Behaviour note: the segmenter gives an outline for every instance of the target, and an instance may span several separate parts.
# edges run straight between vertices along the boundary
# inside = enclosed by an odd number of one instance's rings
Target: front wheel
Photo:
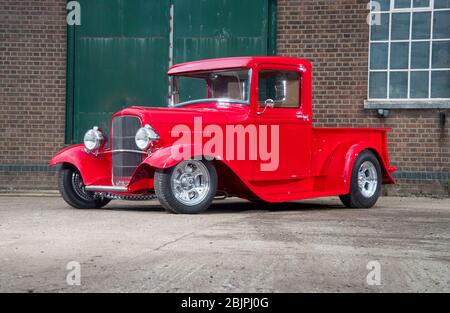
[[[371,208],[377,201],[381,192],[381,186],[382,180],[380,164],[376,156],[370,150],[364,150],[359,156],[355,162],[352,172],[352,175],[350,185],[350,190],[349,194],[341,195],[340,198],[344,205],[350,208]]]
[[[202,212],[208,208],[216,195],[217,187],[217,173],[214,166],[211,162],[195,160],[186,160],[173,167],[165,170],[160,169],[156,170],[154,180],[155,192],[162,206],[169,212],[183,214],[194,214]]]
[[[85,209],[100,208],[108,204],[111,200],[104,198],[99,198],[95,197],[93,192],[87,191],[86,192],[84,183],[80,173],[77,169],[70,167],[64,167],[59,170],[58,177],[58,185],[61,195],[66,202],[71,206],[78,209]]]

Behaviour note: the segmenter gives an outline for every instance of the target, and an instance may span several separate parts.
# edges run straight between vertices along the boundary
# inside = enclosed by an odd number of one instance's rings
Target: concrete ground
[[[84,292],[88,291],[123,292],[389,292],[441,292],[450,292],[450,199],[408,198],[381,198],[376,208],[365,210],[344,209],[337,199],[333,198],[278,205],[266,208],[235,199],[216,202],[205,214],[193,216],[166,214],[156,202],[115,202],[100,210],[78,210],[70,208],[58,197],[26,197],[0,196],[0,292]],[[81,286],[71,286],[66,283],[67,265],[71,261],[79,262],[81,269]],[[380,266],[381,285],[368,285],[366,277],[374,278],[366,267],[369,261],[378,261]]]

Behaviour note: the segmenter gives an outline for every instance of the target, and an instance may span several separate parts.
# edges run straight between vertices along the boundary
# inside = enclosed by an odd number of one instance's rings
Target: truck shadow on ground
[[[323,211],[345,209],[344,205],[329,203],[331,204],[304,202],[271,203],[256,203],[248,202],[244,200],[240,201],[220,201],[215,201],[206,211],[200,214],[226,214],[233,213],[258,211],[275,212],[298,211]],[[138,204],[114,205],[105,207],[104,210],[123,211],[157,212],[166,213],[164,209],[160,204],[156,203],[144,204],[140,203]]]
[[[328,210],[343,209],[344,207],[340,205],[331,204],[300,202],[272,203],[253,203],[245,201],[240,202],[214,202],[211,206],[204,214],[216,214],[220,213],[225,214],[231,212],[256,211],[278,212],[295,211],[321,211]]]

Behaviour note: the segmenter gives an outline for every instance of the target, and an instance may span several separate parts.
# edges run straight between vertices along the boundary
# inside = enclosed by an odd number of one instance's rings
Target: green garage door
[[[81,0],[81,25],[68,27],[67,110],[66,143],[81,142],[85,131],[96,124],[108,132],[110,118],[112,114],[122,108],[133,105],[154,106],[167,106],[167,82],[166,73],[173,54],[173,64],[197,59],[232,56],[255,55],[265,55],[274,53],[275,0]],[[173,13],[173,33],[170,26]],[[173,51],[169,48],[171,44],[173,37]]]
[[[173,0],[174,8],[174,62],[177,63],[200,59],[234,56],[263,55],[269,54],[269,5],[269,1],[259,0]]]

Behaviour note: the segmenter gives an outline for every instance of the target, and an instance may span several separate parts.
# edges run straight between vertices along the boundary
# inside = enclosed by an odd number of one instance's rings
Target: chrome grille
[[[142,154],[126,151],[119,151],[122,150],[129,150],[140,151],[135,142],[135,135],[137,131],[141,126],[141,122],[139,118],[135,116],[119,116],[114,118],[112,124],[112,150],[114,151],[112,155],[112,169],[113,185],[120,186],[127,186],[136,167],[142,162]]]

